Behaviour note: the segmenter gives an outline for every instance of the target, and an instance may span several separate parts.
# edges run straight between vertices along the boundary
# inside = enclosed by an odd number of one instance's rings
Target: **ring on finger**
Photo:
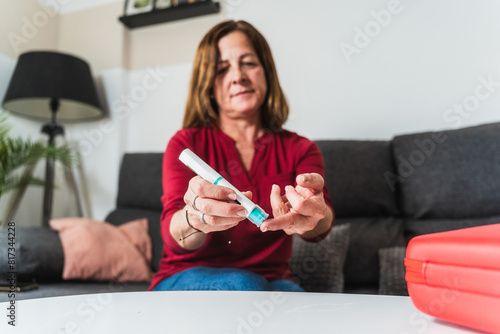
[[[200,212],[196,207],[195,204],[196,199],[200,196],[196,195],[192,202],[192,206],[195,211]]]
[[[200,213],[200,220],[202,224],[207,225],[209,225],[205,222],[204,217],[205,213]]]

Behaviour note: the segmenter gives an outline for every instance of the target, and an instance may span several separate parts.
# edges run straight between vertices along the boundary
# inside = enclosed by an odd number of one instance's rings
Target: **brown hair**
[[[223,37],[234,31],[239,31],[245,33],[254,48],[265,73],[268,90],[262,110],[262,127],[275,131],[281,130],[288,117],[289,109],[285,96],[280,86],[276,69],[270,48],[267,42],[260,32],[247,22],[228,20],[220,23],[212,28],[204,37],[200,43],[196,52],[182,127],[186,128],[204,126],[218,119],[218,108],[215,100],[210,98],[213,92],[217,64],[219,57],[218,42]]]

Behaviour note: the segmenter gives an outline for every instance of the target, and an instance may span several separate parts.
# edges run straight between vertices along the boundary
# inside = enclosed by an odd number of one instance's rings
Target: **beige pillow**
[[[148,223],[146,218],[136,220],[117,226],[112,225],[108,223],[85,218],[61,218],[50,220],[50,226],[59,232],[64,254],[63,279],[106,280],[111,280],[119,282],[136,282],[149,281],[152,276],[151,267],[152,245],[148,230]]]

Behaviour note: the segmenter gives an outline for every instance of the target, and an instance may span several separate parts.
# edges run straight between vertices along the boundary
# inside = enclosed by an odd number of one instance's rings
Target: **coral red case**
[[[414,305],[421,311],[434,317],[461,325],[493,333],[500,333],[500,224],[494,224],[420,236],[413,238],[408,245],[405,261],[408,291]]]

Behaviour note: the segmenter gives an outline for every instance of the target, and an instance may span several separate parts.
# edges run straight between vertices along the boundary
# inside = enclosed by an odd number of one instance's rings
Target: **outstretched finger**
[[[304,196],[298,192],[295,188],[291,186],[287,186],[285,189],[288,200],[293,210],[303,215],[308,216],[313,216],[320,210],[324,207],[324,201],[322,196]]]
[[[296,179],[297,185],[303,188],[307,188],[312,190],[315,194],[322,191],[324,186],[324,180],[322,176],[320,174],[316,173],[305,173],[297,176]]]
[[[274,217],[278,217],[285,214],[289,211],[289,208],[283,200],[283,198],[281,195],[281,190],[279,186],[275,184],[274,183],[271,190],[270,201]]]

